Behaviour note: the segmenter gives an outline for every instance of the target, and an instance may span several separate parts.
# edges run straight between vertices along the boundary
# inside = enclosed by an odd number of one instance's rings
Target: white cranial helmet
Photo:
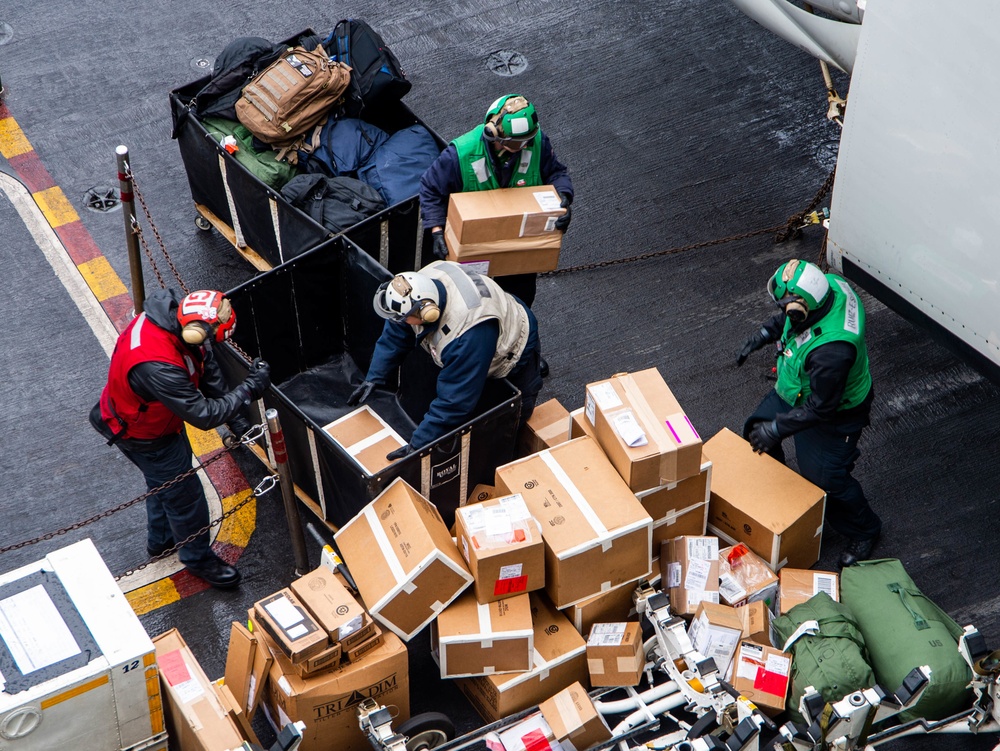
[[[438,290],[432,279],[417,272],[403,272],[379,287],[373,299],[373,307],[382,318],[402,323],[409,316],[417,316],[424,323],[431,323],[437,321],[440,315]]]

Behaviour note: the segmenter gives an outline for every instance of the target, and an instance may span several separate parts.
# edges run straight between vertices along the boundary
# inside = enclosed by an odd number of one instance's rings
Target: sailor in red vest
[[[174,289],[154,291],[145,301],[144,310],[120,335],[111,358],[108,382],[90,416],[93,426],[142,471],[150,491],[192,469],[193,452],[184,428],[186,422],[201,430],[210,430],[227,423],[246,424],[243,408],[262,396],[270,384],[269,365],[260,359],[255,360],[246,379],[230,391],[212,351],[213,344],[223,342],[232,335],[237,318],[228,299],[220,291],[198,290],[183,297]],[[147,553],[154,558],[195,534],[177,551],[180,560],[190,572],[218,588],[232,588],[240,582],[240,573],[211,550],[208,530],[209,510],[202,484],[195,474],[147,498]]]

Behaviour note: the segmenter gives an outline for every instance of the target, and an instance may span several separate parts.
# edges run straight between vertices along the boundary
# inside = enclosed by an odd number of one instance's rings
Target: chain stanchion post
[[[309,566],[303,531],[294,494],[294,488],[289,466],[286,446],[277,410],[269,407],[265,412],[270,438],[287,519],[296,568],[296,575],[301,576],[309,572]]]
[[[132,295],[135,315],[142,313],[144,307],[145,293],[139,243],[134,226],[136,221],[135,214],[134,194],[128,158],[129,154],[128,149],[125,145],[120,145],[116,148],[117,166],[126,237],[126,243],[129,262],[132,290]]]

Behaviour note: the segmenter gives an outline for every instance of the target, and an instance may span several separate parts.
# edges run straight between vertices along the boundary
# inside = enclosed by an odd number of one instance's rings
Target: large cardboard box
[[[565,751],[582,751],[609,740],[612,736],[611,730],[597,709],[585,688],[577,681],[540,704],[539,711],[551,729],[554,740],[561,744]]]
[[[645,658],[643,647],[642,628],[638,622],[597,623],[592,626],[587,642],[587,659],[591,685],[595,687],[604,686],[636,686],[641,682]]]
[[[293,663],[300,663],[328,649],[330,645],[328,635],[290,589],[285,588],[256,602],[254,606],[255,619],[280,647]]]
[[[342,555],[354,578],[362,598],[372,615],[404,640],[412,638],[467,587],[472,583],[472,577],[436,507],[425,499],[402,479],[398,478],[334,535]]]
[[[363,642],[372,636],[375,630],[374,622],[364,608],[330,569],[322,566],[293,581],[289,587],[313,616],[317,623],[327,632],[331,644],[341,646],[345,651]]]
[[[672,610],[679,615],[694,615],[700,603],[705,601],[719,603],[719,558],[718,539],[713,536],[685,536],[668,540],[661,548],[660,562],[662,586],[668,590]]]
[[[700,473],[683,480],[636,493],[637,498],[653,519],[653,551],[658,551],[663,541],[680,536],[701,536],[706,534],[711,481],[711,462],[703,460]]]
[[[636,614],[633,596],[638,582],[630,582],[573,605],[562,611],[570,620],[579,632],[586,637],[595,623],[627,620]],[[660,567],[658,558],[652,561],[652,572],[647,581],[655,587],[660,582]]]
[[[252,718],[260,702],[263,684],[273,659],[269,648],[258,636],[240,623],[235,621],[232,623],[224,675],[225,683],[247,716]]]
[[[553,398],[536,407],[519,435],[519,447],[520,455],[525,456],[554,446],[569,440],[569,413],[557,399]]]
[[[323,429],[338,443],[366,474],[375,475],[391,463],[386,458],[387,454],[405,445],[406,441],[380,416],[368,405],[362,405],[355,410],[326,425]]]
[[[483,676],[458,679],[456,683],[485,721],[493,722],[536,705],[577,681],[589,686],[585,640],[553,605],[542,592],[529,593],[532,614],[534,648],[532,669],[522,673]]]
[[[567,211],[559,205],[561,200],[553,186],[535,186],[456,193],[451,194],[445,230],[445,240],[449,250],[449,260],[461,262],[475,262],[481,272],[492,276],[549,271],[557,267],[563,233],[555,228],[555,220]]]
[[[171,629],[153,639],[163,694],[166,698],[166,715],[168,732],[173,745],[186,751],[217,751],[242,747],[243,739],[239,728],[218,696],[213,686],[177,629]]]
[[[467,591],[441,613],[431,626],[431,640],[432,654],[438,663],[442,678],[451,678],[527,671],[531,668],[534,641],[530,602],[527,593],[481,605],[471,591]]]
[[[762,601],[770,608],[774,608],[777,600],[779,579],[762,558],[757,555],[742,543],[732,547],[724,548],[719,551],[719,595],[724,603],[735,607],[754,602]]]
[[[658,371],[652,368],[634,373],[619,374],[609,379],[588,384],[586,388],[585,417],[594,427],[597,439],[612,463],[634,492],[651,489],[696,475],[702,470],[702,440],[689,419]]]
[[[796,569],[785,567],[779,573],[779,591],[778,595],[779,615],[783,615],[787,613],[796,605],[807,601],[820,592],[824,592],[834,600],[839,602],[839,576],[833,572]]]
[[[755,454],[749,443],[728,429],[723,429],[705,444],[705,453],[713,464],[708,529],[731,545],[744,542],[776,571],[786,565],[796,568],[809,568],[819,560],[825,504],[825,492],[770,456]]]
[[[731,682],[734,688],[755,704],[766,714],[772,717],[784,711],[790,678],[790,671],[792,656],[775,648],[748,641],[742,641],[738,648],[734,662]]]
[[[708,602],[700,603],[688,629],[688,635],[694,647],[704,656],[713,658],[719,671],[720,678],[728,676],[734,655],[743,635],[743,620],[737,610],[725,605]]]
[[[545,550],[540,527],[528,510],[520,493],[462,507],[456,510],[456,540],[474,578],[473,589],[477,600],[482,604],[542,588],[545,583]]]
[[[651,541],[652,521],[593,439],[584,436],[496,469],[496,485],[511,493],[520,493],[532,514],[542,527],[546,558],[546,591],[559,609],[649,574],[651,563]]]

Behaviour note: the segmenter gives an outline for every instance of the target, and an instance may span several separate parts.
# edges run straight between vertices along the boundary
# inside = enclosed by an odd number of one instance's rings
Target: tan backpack
[[[245,86],[235,108],[239,121],[259,139],[276,147],[290,144],[324,119],[334,104],[342,97],[350,82],[351,67],[330,60],[322,45],[318,45],[313,52],[299,46],[288,49],[281,57]]]

